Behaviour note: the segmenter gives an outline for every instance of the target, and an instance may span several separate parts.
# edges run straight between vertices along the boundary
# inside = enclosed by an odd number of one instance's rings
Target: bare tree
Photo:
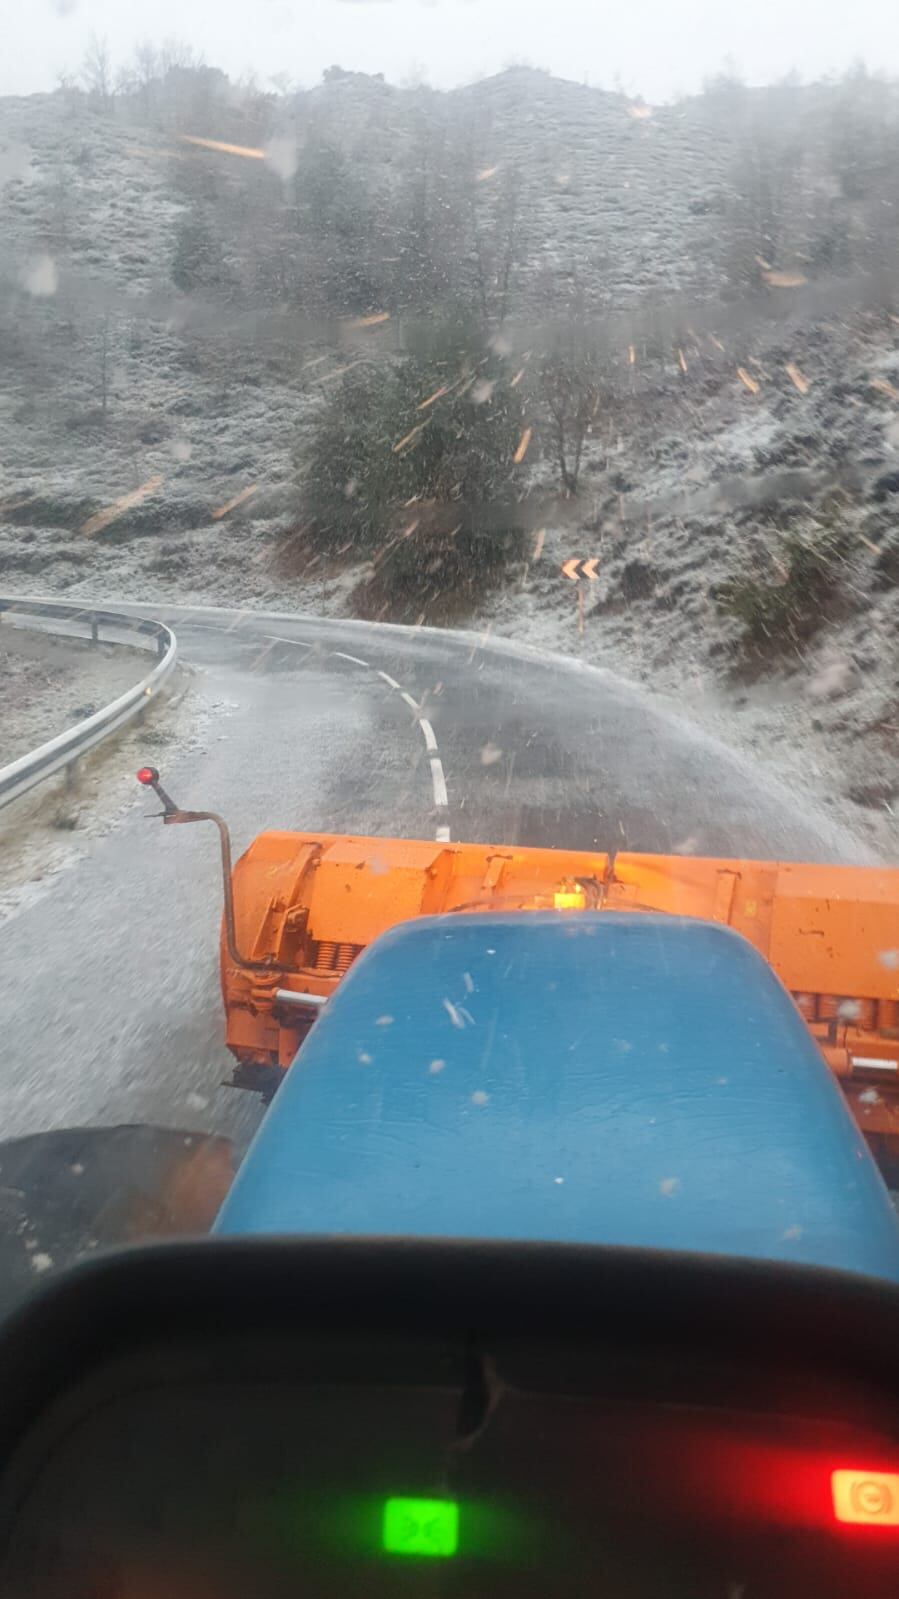
[[[98,355],[98,384],[101,406],[101,413],[104,425],[107,419],[108,397],[109,359],[110,331],[110,319],[108,309],[103,315],[100,327]]]
[[[169,71],[178,70],[187,71],[201,69],[205,64],[205,58],[200,54],[186,41],[170,36],[164,40],[158,55],[159,68],[164,77]]]
[[[863,64],[859,63],[849,71],[836,89],[829,129],[830,164],[839,181],[842,193],[849,201],[858,201],[872,194],[882,194],[883,185],[895,166],[895,93],[888,81],[869,75]]]
[[[725,238],[726,268],[731,281],[744,287],[758,287],[761,273],[768,269],[794,269],[802,260],[807,233],[806,196],[809,187],[807,133],[802,117],[802,107],[793,94],[770,88],[759,103],[754,102],[737,130],[735,156],[730,175],[729,225]]]
[[[498,232],[497,293],[498,301],[498,322],[502,325],[508,313],[514,271],[523,253],[523,241],[521,219],[521,178],[517,165],[508,171],[504,185],[497,216]]]
[[[572,322],[557,337],[553,345],[540,362],[537,371],[537,396],[547,419],[562,486],[567,495],[577,493],[584,445],[596,422],[604,391],[604,367],[603,354],[594,338],[583,324]]]
[[[65,250],[68,246],[72,211],[72,189],[71,174],[67,164],[61,161],[57,164],[48,188],[44,211],[45,238],[49,251],[53,253]]]
[[[61,70],[57,76],[57,89],[70,103],[75,101],[82,92],[79,87],[77,77],[69,71]]]
[[[157,76],[156,53],[153,47],[145,41],[136,46],[131,61],[118,69],[115,80],[115,93],[132,98],[132,106],[144,120],[149,121],[154,80]]]
[[[109,108],[113,95],[113,71],[110,51],[107,39],[92,32],[82,62],[80,75],[85,86],[104,111]]]
[[[485,322],[502,326],[509,312],[515,272],[524,259],[525,245],[522,223],[520,173],[515,166],[500,172],[495,196],[488,188],[494,177],[493,171],[476,174],[469,196],[469,214],[476,293]]]

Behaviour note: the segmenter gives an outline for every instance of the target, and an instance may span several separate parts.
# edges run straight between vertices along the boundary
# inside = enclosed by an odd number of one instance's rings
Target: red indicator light
[[[159,775],[157,769],[150,767],[142,767],[136,774],[137,781],[143,785],[149,786],[158,781]]]
[[[850,1470],[835,1470],[832,1474],[832,1488],[834,1511],[837,1521],[844,1523],[899,1528],[899,1473]]]

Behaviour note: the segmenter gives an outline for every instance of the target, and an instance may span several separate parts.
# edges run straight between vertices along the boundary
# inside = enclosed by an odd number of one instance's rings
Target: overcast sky
[[[451,86],[523,61],[575,80],[612,87],[617,79],[629,90],[655,100],[695,88],[730,55],[748,82],[769,82],[796,68],[806,80],[842,70],[860,56],[872,68],[899,73],[899,0],[613,0],[365,0],[1,0],[0,93],[27,93],[55,88],[60,72],[76,71],[91,31],[107,37],[116,63],[126,59],[139,39],[178,36],[234,77],[254,70],[261,83],[283,72],[297,85],[312,85],[329,64],[384,74],[394,82],[420,76],[436,86]]]

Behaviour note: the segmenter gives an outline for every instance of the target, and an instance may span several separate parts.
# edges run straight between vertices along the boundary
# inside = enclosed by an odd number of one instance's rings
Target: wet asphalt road
[[[510,843],[864,861],[865,850],[814,810],[805,794],[789,792],[652,699],[608,673],[464,634],[155,606],[129,607],[172,623],[184,658],[196,669],[193,692],[203,747],[166,756],[148,751],[178,803],[224,811],[239,851],[264,826],[433,838],[448,827],[452,838]],[[227,1133],[243,1144],[260,1118],[256,1099],[223,1086],[231,1065],[222,1044],[216,965],[220,893],[214,837],[200,828],[169,831],[146,820],[156,803],[138,794],[133,809],[39,897],[0,925],[0,1123],[5,1137],[69,1125],[147,1122]]]
[[[307,682],[324,673],[330,688],[358,703],[360,728],[369,714],[388,745],[405,726],[411,743],[383,792],[374,795],[367,772],[349,770],[338,749],[334,749],[333,796],[346,830],[360,830],[355,813],[360,800],[392,807],[391,789],[399,784],[404,808],[391,831],[410,834],[427,798],[427,773],[422,769],[420,792],[405,785],[411,771],[425,765],[426,747],[416,740],[416,716],[378,676],[385,672],[419,704],[433,725],[445,770],[452,838],[496,842],[843,861],[870,859],[865,847],[813,806],[806,793],[786,790],[762,770],[678,716],[669,702],[661,702],[611,673],[471,634],[337,621],[265,619],[254,613],[201,613],[173,610],[164,615],[177,629],[184,656],[216,673],[236,664],[284,685],[297,673]],[[354,666],[344,658],[349,653],[365,665]]]

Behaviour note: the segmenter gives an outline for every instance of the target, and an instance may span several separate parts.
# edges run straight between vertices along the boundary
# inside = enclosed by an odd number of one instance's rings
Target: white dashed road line
[[[439,754],[430,756],[430,762],[435,803],[438,807],[443,808],[448,807],[448,798],[442,762]]]
[[[261,635],[275,643],[281,643],[296,648],[301,648],[311,652],[315,647],[306,641],[297,640],[278,635],[266,634]]]
[[[283,644],[295,649],[304,649],[310,652],[314,647],[306,642],[264,633],[260,636],[266,639],[267,643],[250,664],[250,670],[254,670],[262,664],[271,654],[276,644]]]
[[[415,712],[429,754],[434,802],[437,810],[446,811],[449,803],[444,770],[432,724],[428,719],[420,715],[421,705],[388,672],[375,668],[379,677]],[[315,648],[306,641],[265,633],[261,635],[267,642],[251,664],[255,669],[267,658],[276,642],[311,651]],[[370,663],[347,652],[334,650],[330,652],[333,657],[341,659],[368,670],[372,670]],[[437,842],[449,842],[451,838],[450,826],[441,822],[435,829],[435,837]],[[203,623],[191,623],[192,626],[203,627]],[[209,631],[218,631],[210,627]]]
[[[438,811],[446,811],[449,803],[444,770],[435,734],[431,722],[420,714],[421,706],[391,675],[380,669],[375,669],[379,677],[393,690],[397,692],[404,701],[416,714],[429,756],[434,803]],[[331,651],[332,656],[370,670],[370,663],[343,651]],[[451,842],[451,830],[448,823],[442,822],[435,828],[435,841],[440,842]]]

